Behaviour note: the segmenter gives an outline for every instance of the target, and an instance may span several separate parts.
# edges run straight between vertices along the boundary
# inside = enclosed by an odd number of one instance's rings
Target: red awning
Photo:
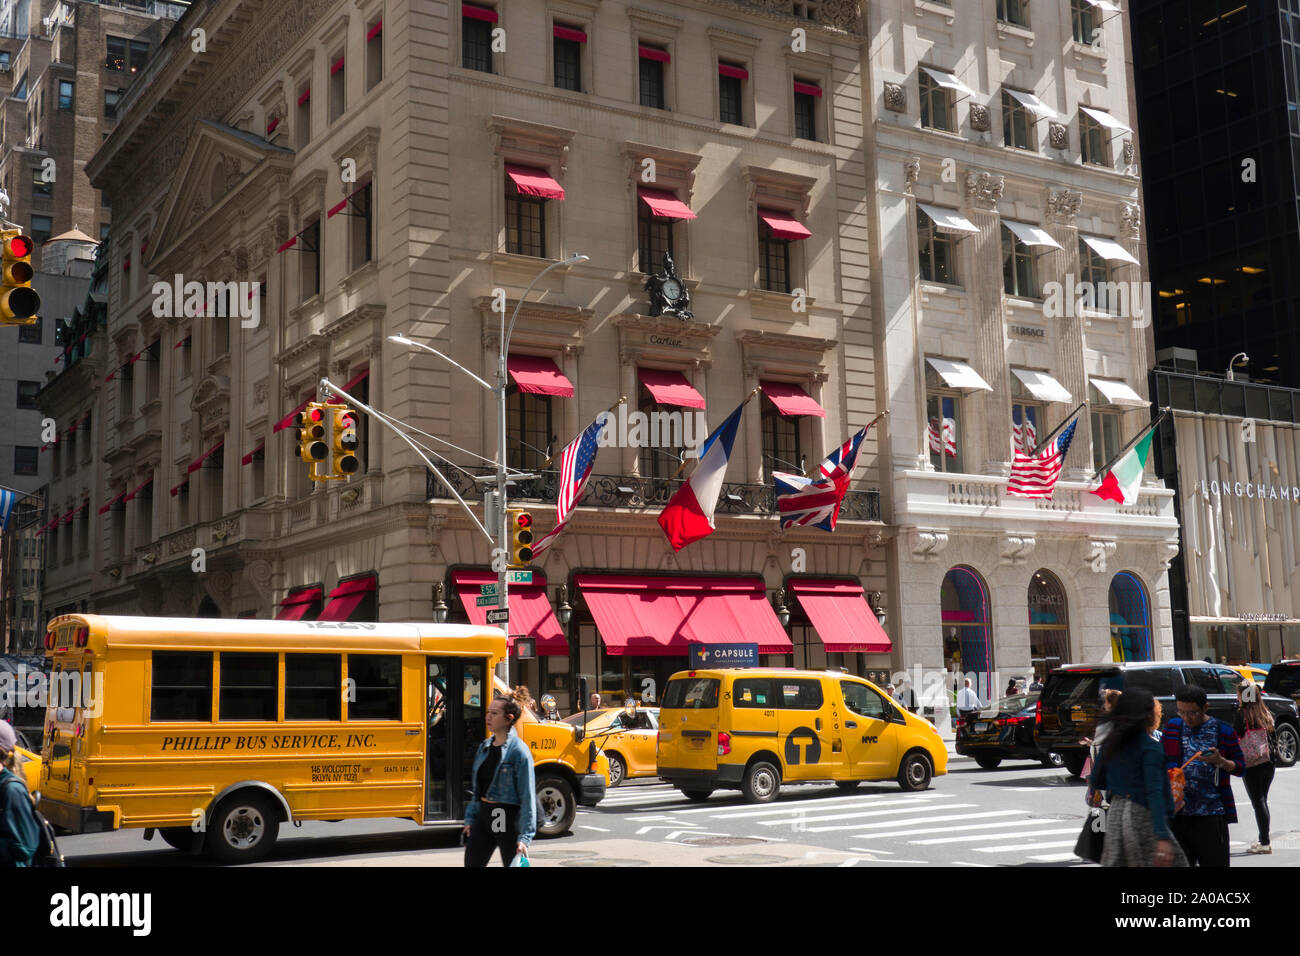
[[[553,25],[553,34],[555,38],[565,40],[581,43],[586,43],[588,39],[587,34],[581,30],[557,25]]]
[[[812,234],[797,220],[787,214],[775,210],[759,208],[759,217],[770,227],[774,237],[783,239],[800,240],[809,238]]]
[[[723,63],[718,64],[719,75],[743,80],[747,80],[749,76],[748,71],[741,67]]]
[[[367,367],[352,378],[343,386],[342,390],[346,392],[351,392],[354,387],[358,385],[368,377],[369,373],[369,368]],[[332,396],[327,401],[328,403],[341,404],[345,402],[343,398],[336,396]]]
[[[342,582],[328,594],[331,599],[317,619],[324,621],[348,621],[366,594],[377,589],[377,582],[374,574]]]
[[[224,444],[224,438],[197,459],[190,463],[187,469],[187,473],[192,473],[198,470],[206,460],[222,448]]]
[[[126,495],[124,500],[128,501],[132,500],[142,491],[153,483],[153,478],[152,476],[145,481]]]
[[[706,405],[705,400],[689,382],[681,372],[669,370],[638,368],[639,380],[649,391],[656,402],[690,408],[704,409]]]
[[[578,574],[576,578],[610,655],[667,656],[686,656],[690,644],[758,644],[761,654],[792,654],[792,645],[768,601],[761,578],[688,578],[592,574]]]
[[[799,81],[795,81],[793,85],[795,93],[799,93],[816,97],[821,97],[823,92],[820,86]]]
[[[382,32],[382,20],[375,23],[367,32],[366,36],[366,40],[369,41]]]
[[[655,216],[665,218],[681,220],[697,218],[687,205],[679,200],[671,191],[645,186],[638,186],[638,195],[645,202]]]
[[[170,489],[170,496],[177,496],[182,488],[186,487],[190,479],[186,478]]]
[[[310,89],[308,88],[303,91],[299,96],[297,100],[297,105],[302,105],[308,102],[310,98]]]
[[[340,71],[344,68],[344,57],[341,57],[333,63],[330,70],[330,75],[333,75]]]
[[[648,46],[640,45],[638,51],[639,59],[646,59],[665,63],[670,62],[670,56],[667,51]]]
[[[840,580],[795,578],[790,581],[790,589],[797,597],[829,653],[890,653],[893,644],[865,600],[863,587],[858,583]]]
[[[566,397],[574,396],[574,388],[551,358],[513,354],[507,355],[507,370],[521,392]]]
[[[321,599],[323,595],[323,588],[319,586],[300,588],[290,592],[288,596],[280,602],[280,609],[275,616],[275,620],[300,620],[304,619],[313,603]]]
[[[187,334],[184,338],[180,339],[173,347],[173,350],[180,348],[186,345],[191,342],[191,335]]]
[[[56,516],[56,517],[38,530],[37,534],[38,536],[49,530],[59,524],[60,518]]]
[[[123,491],[107,502],[97,510],[97,514],[101,515],[107,513],[110,509],[127,495],[127,490]]]
[[[520,193],[543,198],[561,200],[565,199],[565,192],[558,182],[549,175],[544,169],[507,163],[505,169],[507,174],[515,184]]]
[[[252,451],[243,456],[241,460],[241,465],[246,466],[252,463],[257,453],[263,451],[265,447],[265,442],[262,442]]]
[[[566,655],[570,652],[562,628],[555,617],[546,592],[546,582],[544,574],[534,571],[534,584],[511,584],[508,588],[509,622],[507,627],[509,646],[513,647],[516,637],[530,637],[536,640],[537,655],[557,656]],[[498,583],[498,576],[495,572],[465,570],[453,572],[453,583],[472,624],[485,627],[488,607],[479,607],[477,603],[481,585]]]
[[[77,509],[69,509],[69,511],[60,517],[60,524],[70,524],[74,514]]]
[[[273,133],[280,123],[280,118],[277,117],[268,124],[266,128],[267,136]]]
[[[467,3],[462,3],[462,15],[465,17],[494,23],[498,22],[498,15],[496,11],[492,9],[478,6]]]
[[[273,428],[273,432],[277,432],[291,426],[294,422],[295,417],[307,407],[313,400],[315,396],[309,395],[286,416],[279,421]]]
[[[825,417],[825,409],[797,384],[771,381],[760,381],[760,385],[764,393],[773,403],[781,414],[786,416],[807,415]]]

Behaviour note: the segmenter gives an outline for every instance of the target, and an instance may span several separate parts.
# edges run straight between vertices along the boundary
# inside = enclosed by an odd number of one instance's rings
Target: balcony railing
[[[590,507],[661,510],[685,480],[677,479],[592,474],[577,505]],[[771,485],[724,483],[716,510],[720,513],[770,515],[777,513],[776,491]],[[508,493],[509,501],[532,501],[553,503],[557,500],[558,471],[546,471],[537,478],[511,484]],[[840,518],[848,520],[881,521],[879,489],[847,492],[841,507]],[[493,486],[491,482],[475,481],[462,470],[439,468],[457,492],[469,502],[481,502],[484,489]],[[451,495],[432,472],[427,472],[426,489],[428,498],[451,499]],[[469,469],[472,475],[492,477],[493,471]]]

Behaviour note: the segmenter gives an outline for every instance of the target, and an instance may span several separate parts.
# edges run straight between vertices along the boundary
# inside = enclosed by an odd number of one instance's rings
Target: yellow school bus
[[[58,616],[48,624],[45,653],[52,658],[52,686],[42,757],[40,810],[55,824],[73,832],[99,832],[127,827],[144,828],[147,840],[157,832],[172,847],[207,852],[221,862],[249,862],[267,856],[282,824],[370,817],[402,817],[423,825],[459,825],[463,817],[474,750],[487,735],[485,711],[494,693],[506,690],[492,672],[506,652],[506,638],[499,628],[419,623],[306,622],[71,615]],[[517,732],[531,747],[537,769],[538,835],[554,836],[570,829],[578,803],[595,806],[604,796],[609,764],[594,742],[566,724],[540,721],[526,707]]]

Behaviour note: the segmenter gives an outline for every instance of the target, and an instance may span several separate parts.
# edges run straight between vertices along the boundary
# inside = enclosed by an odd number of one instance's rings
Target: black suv
[[[1300,660],[1283,660],[1271,666],[1263,686],[1265,693],[1290,698],[1296,701],[1300,701]]]
[[[1211,715],[1232,724],[1237,708],[1236,687],[1243,679],[1240,673],[1225,666],[1198,661],[1165,661],[1086,665],[1068,665],[1051,672],[1040,696],[1035,722],[1035,742],[1040,751],[1060,753],[1069,772],[1079,776],[1089,751],[1079,740],[1094,735],[1102,691],[1109,689],[1143,688],[1153,693],[1163,707],[1162,723],[1176,716],[1175,693],[1184,686],[1200,686],[1206,691]],[[1278,764],[1286,768],[1294,764],[1300,751],[1300,711],[1292,698],[1268,693],[1262,697],[1275,719]]]

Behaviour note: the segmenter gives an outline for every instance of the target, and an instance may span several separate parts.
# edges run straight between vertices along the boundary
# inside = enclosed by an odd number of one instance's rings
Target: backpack
[[[1,806],[11,797],[27,801],[39,831],[38,844],[34,852],[30,863],[31,867],[67,867],[64,859],[58,847],[54,829],[47,819],[32,806],[30,796],[25,785],[15,777],[15,784],[10,784],[2,789],[4,800],[0,802]]]

